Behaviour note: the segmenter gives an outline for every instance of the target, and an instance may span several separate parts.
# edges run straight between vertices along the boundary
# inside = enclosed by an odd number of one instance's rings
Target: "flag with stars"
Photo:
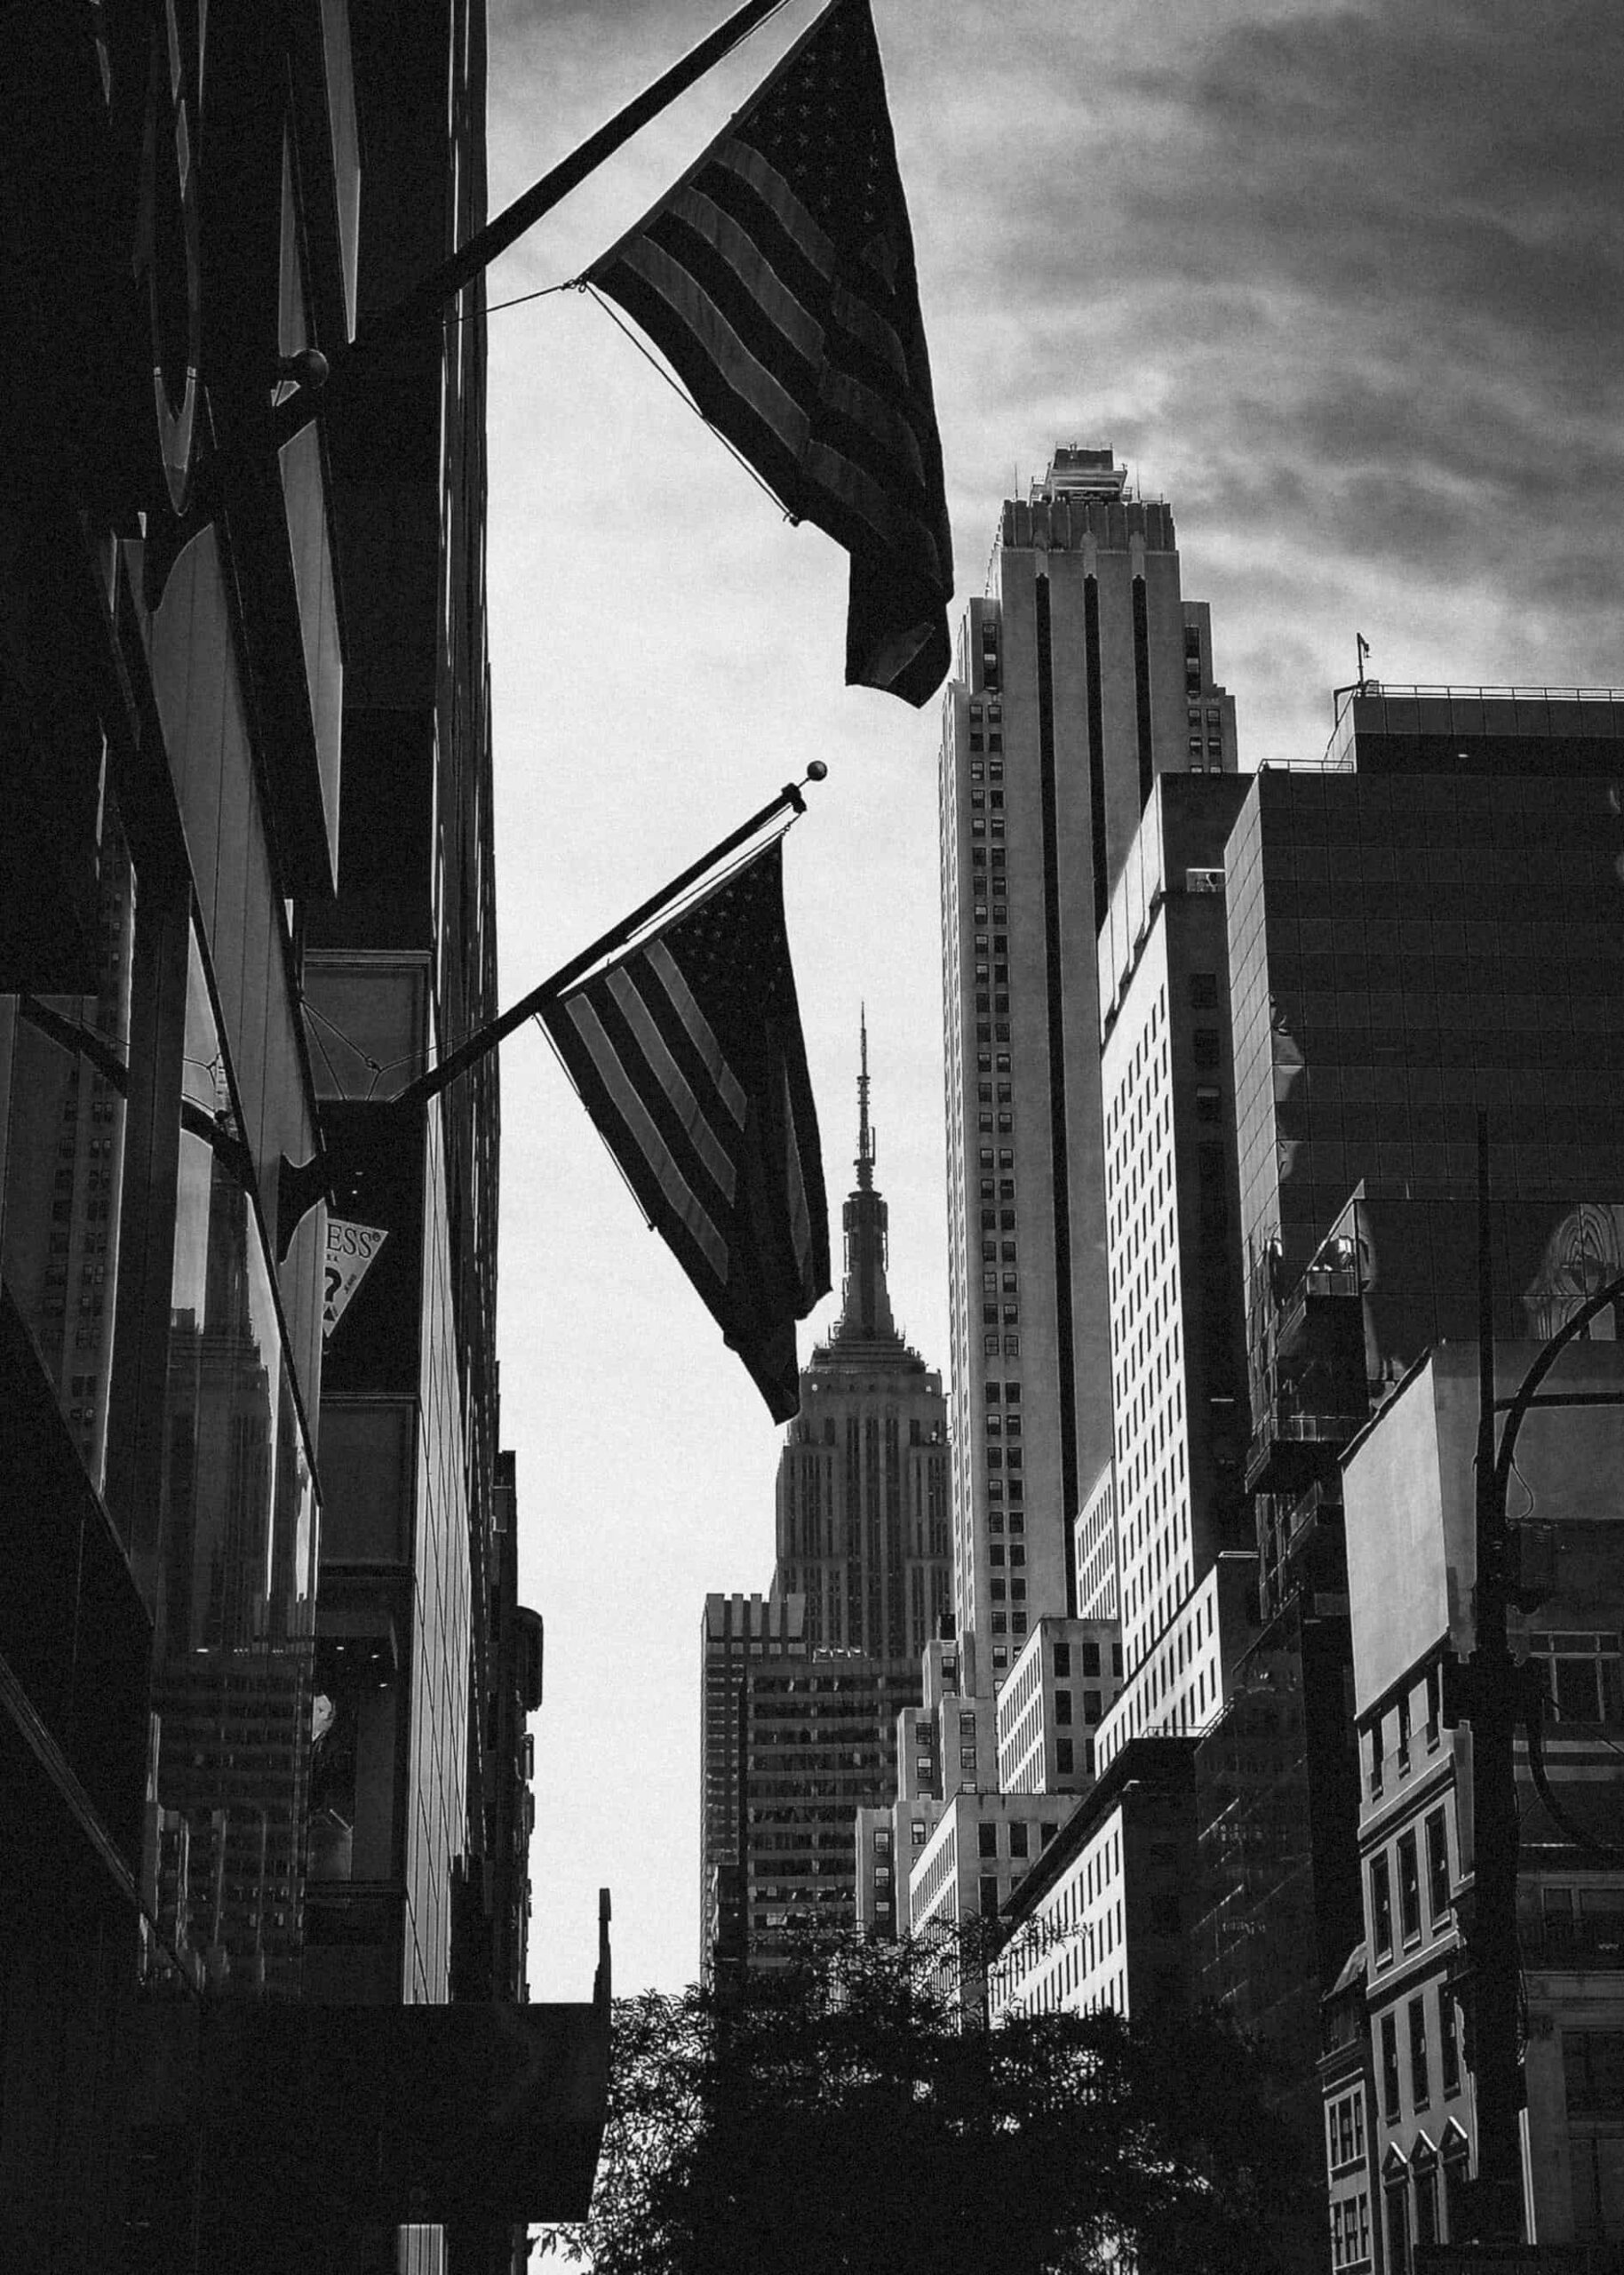
[[[776,842],[682,914],[547,1007],[541,1014],[585,1105],[650,1222],[671,1247],[779,1421],[792,1419],[800,1404],[794,1326],[831,1287],[827,1216],[819,1139],[784,917],[781,845]]]
[[[910,228],[869,0],[833,0],[710,149],[650,214],[594,265],[585,280],[619,304],[662,350],[706,419],[754,468],[794,518],[816,522],[851,555],[846,679],[923,705],[940,684],[951,663],[946,608],[951,595],[951,553],[940,450]]]

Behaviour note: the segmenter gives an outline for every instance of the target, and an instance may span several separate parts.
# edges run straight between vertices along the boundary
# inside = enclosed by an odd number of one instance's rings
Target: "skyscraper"
[[[920,1702],[921,1656],[951,1602],[947,1413],[940,1380],[896,1327],[887,1281],[888,1207],[876,1185],[865,1022],[861,1034],[856,1184],[843,1208],[845,1249],[841,1313],[801,1373],[801,1414],[786,1430],[776,1487],[776,1561],[770,1601],[711,1596],[706,1603],[703,1749],[705,1788],[701,1912],[705,1966],[724,1913],[739,1920],[752,1964],[769,1963],[784,1934],[803,1926],[845,1927],[856,1918],[856,1811],[888,1802],[896,1790],[897,1716]]]
[[[1071,1529],[1110,1467],[1112,1452],[1111,1330],[1098,1031],[1096,939],[1114,883],[1157,776],[1171,770],[1234,771],[1234,705],[1213,677],[1208,610],[1183,598],[1170,507],[1135,497],[1108,449],[1062,447],[1027,499],[1006,503],[988,596],[970,602],[945,706],[939,787],[954,1443],[953,1555],[959,1617],[981,1640],[979,1677],[996,1688],[1035,1619],[1078,1610]],[[1009,1559],[995,1571],[993,1545]]]
[[[504,2196],[499,2148],[432,2171],[434,2145],[483,2132],[482,2111],[434,2105],[466,2057],[501,2059],[537,2020],[521,2011],[529,1824],[527,1713],[539,1700],[539,1624],[516,1605],[513,1476],[498,1465],[495,1377],[496,1085],[489,1066],[385,1143],[374,1098],[494,1010],[495,945],[483,577],[483,331],[480,285],[344,393],[322,387],[356,327],[471,236],[483,218],[483,12],[330,1],[223,19],[194,4],[44,17],[8,40],[0,104],[0,213],[21,277],[15,348],[42,398],[0,546],[0,738],[8,767],[0,988],[0,1762],[8,1837],[0,1841],[0,2232],[32,2265],[441,2267],[445,2222],[458,2272],[512,2263],[513,2221],[585,2209],[593,2111],[569,2109],[552,2178],[527,2167]],[[283,1174],[316,1157],[320,1135],[347,1212],[388,1230],[377,1271],[326,1340],[321,1180]],[[601,2001],[551,2017],[586,2090],[607,2057],[607,1976]],[[314,420],[274,449],[266,412],[295,388]]]
[[[737,1958],[741,1913],[741,1800],[744,1758],[741,1739],[747,1675],[760,1664],[800,1657],[804,1650],[804,1605],[799,1598],[788,1600],[712,1592],[706,1597],[701,1628],[701,1846],[699,1904],[701,1976],[708,1982],[718,1966]]]
[[[1246,1385],[1223,868],[1224,846],[1246,786],[1243,778],[1198,776],[1158,780],[1126,857],[1099,943],[1099,1006],[1113,1379],[1116,1572],[1127,1688],[1100,1731],[1099,1755],[1107,1761],[1126,1737],[1150,1729],[1188,1732],[1210,1720],[1223,1701],[1224,1675],[1249,1636],[1235,1624],[1251,1575],[1254,1535],[1245,1496]],[[1243,1582],[1220,1570],[1225,1555],[1245,1561]]]
[[[861,1031],[856,1183],[843,1206],[844,1265],[842,1310],[825,1341],[816,1346],[801,1377],[802,1410],[785,1440],[777,1477],[775,1597],[804,1596],[807,1641],[843,1646],[910,1670],[917,1695],[919,1657],[951,1602],[945,1406],[939,1377],[906,1343],[894,1321],[888,1286],[888,1209],[875,1184],[865,1022]]]

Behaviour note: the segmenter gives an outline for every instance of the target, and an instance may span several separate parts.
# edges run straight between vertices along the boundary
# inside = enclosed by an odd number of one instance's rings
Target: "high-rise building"
[[[1105,1135],[1105,1202],[1113,1382],[1116,1578],[1128,1692],[1102,1736],[1105,1759],[1123,1734],[1195,1728],[1216,1712],[1238,1639],[1222,1635],[1215,1566],[1222,1552],[1250,1550],[1253,1527],[1245,1498],[1246,1394],[1222,849],[1246,788],[1244,778],[1169,777],[1157,783],[1132,841],[1101,934],[1099,961],[1100,1068]]]
[[[475,2],[405,15],[374,0],[324,0],[295,11],[106,8],[9,30],[0,84],[0,218],[23,284],[4,384],[44,392],[0,533],[0,731],[7,770],[0,995],[0,1777],[12,1838],[0,1844],[0,2232],[52,2268],[509,2267],[519,2216],[553,2217],[529,2170],[517,2202],[490,2196],[498,2157],[431,2170],[445,2080],[534,2032],[521,2000],[529,1803],[524,1716],[539,1700],[539,1624],[517,1607],[513,1478],[498,1459],[494,1328],[498,1095],[490,1065],[399,1131],[373,1104],[496,1008],[483,579],[483,324],[433,323],[369,366],[355,395],[318,393],[356,329],[466,241],[483,219],[483,11]],[[557,2135],[564,2217],[585,2209],[609,2021],[604,2001],[547,2018],[582,2084]],[[371,1276],[324,1339],[324,1212],[307,1177],[321,1131],[346,1215],[387,1231]],[[300,386],[320,417],[276,448],[266,414]]]
[[[840,1935],[856,1924],[858,1859],[856,1819],[885,1801],[896,1786],[895,1740],[899,1712],[918,1692],[917,1669],[875,1660],[860,1652],[824,1645],[794,1657],[748,1665],[740,1686],[741,1820],[737,1892],[743,1960],[756,1970],[782,1964],[806,1936]]]
[[[1285,2088],[1310,2138],[1321,2120],[1313,2074],[1317,2015],[1361,1932],[1357,1853],[1361,1768],[1341,1694],[1351,1678],[1341,1457],[1427,1350],[1472,1342],[1478,1331],[1477,1120],[1489,1114],[1492,1255],[1498,1337],[1543,1338],[1585,1291],[1620,1271],[1624,1153],[1608,1104],[1624,1047],[1616,1006],[1624,959],[1617,920],[1624,720],[1610,698],[1366,686],[1345,694],[1322,767],[1262,775],[1249,786],[1225,851],[1251,1431],[1246,1481],[1254,1494],[1263,1631],[1236,1671],[1226,1715],[1202,1741],[1196,1771],[1205,1905],[1198,1928],[1203,1988],[1272,2041]],[[1379,1617],[1398,1618],[1403,1587]]]
[[[801,1374],[801,1415],[788,1429],[777,1476],[775,1597],[804,1596],[807,1641],[860,1650],[874,1659],[912,1670],[951,1600],[946,1410],[940,1378],[907,1344],[895,1324],[887,1285],[888,1210],[875,1183],[865,1022],[861,1035],[856,1185],[843,1206],[844,1268],[841,1314]]]
[[[306,992],[324,1127],[355,1164],[338,1197],[339,1215],[388,1234],[329,1340],[322,1382],[322,1450],[330,1506],[322,1536],[317,1684],[334,1717],[316,1768],[322,1801],[350,1831],[313,1897],[310,1965],[334,1998],[438,2002],[450,1995],[453,1870],[483,1818],[475,1785],[485,1754],[469,1727],[470,1664],[484,1695],[489,1604],[497,1577],[496,1217],[499,1112],[494,1054],[402,1130],[380,1105],[375,1064],[394,1065],[393,1090],[496,1014],[495,881],[483,587],[483,325],[469,321],[426,332],[333,425],[329,439],[348,611],[338,893],[307,926]],[[477,10],[425,18],[408,38],[387,10],[356,3],[352,12],[359,121],[367,155],[358,214],[359,305],[363,321],[446,255],[483,221],[483,28]]]
[[[856,1812],[889,1803],[898,1786],[898,1720],[920,1703],[921,1658],[951,1611],[947,1427],[941,1381],[896,1329],[888,1287],[888,1209],[876,1185],[865,1022],[861,1032],[856,1184],[844,1206],[844,1271],[840,1314],[800,1374],[801,1411],[786,1431],[776,1483],[776,1554],[771,1599],[707,1598],[704,1705],[705,1822],[700,1901],[706,1967],[724,1914],[736,1923],[750,1964],[771,1964],[786,1935],[808,1925],[843,1928],[856,1918]]]
[[[939,794],[954,1437],[953,1546],[958,1616],[980,1641],[980,1677],[996,1688],[1036,1618],[1078,1612],[1072,1527],[1112,1458],[1111,1326],[1098,1034],[1096,942],[1113,885],[1158,774],[1235,770],[1234,706],[1213,676],[1208,610],[1182,597],[1171,508],[1137,497],[1107,449],[1060,448],[1042,481],[1005,506],[988,597],[970,602],[945,702]]]
[[[701,1632],[701,1843],[699,1909],[702,1978],[709,1981],[718,1960],[736,1956],[732,1938],[723,1934],[724,1920],[736,1936],[741,1926],[739,1885],[742,1852],[744,1773],[743,1733],[747,1677],[758,1664],[800,1659],[805,1651],[803,1600],[714,1592],[706,1596]]]
[[[0,2229],[13,2256],[68,2270],[119,2263],[140,2187],[129,2128],[153,2111],[131,2085],[138,2030],[151,2003],[187,2018],[242,1993],[294,1994],[300,1980],[319,1502],[314,1463],[321,1352],[321,1218],[279,1225],[279,1161],[312,1152],[316,1105],[298,1013],[302,912],[332,889],[341,646],[330,609],[330,494],[314,436],[203,496],[205,459],[259,431],[283,356],[341,343],[354,261],[339,223],[356,179],[343,7],[325,46],[279,15],[210,23],[205,76],[200,9],[114,9],[8,26],[0,82],[0,225],[19,302],[0,362],[7,400],[41,403],[0,509],[0,723],[8,809],[0,881],[0,1981],[7,2081],[0,2103]],[[155,2208],[159,2248],[194,2224],[184,2154]]]

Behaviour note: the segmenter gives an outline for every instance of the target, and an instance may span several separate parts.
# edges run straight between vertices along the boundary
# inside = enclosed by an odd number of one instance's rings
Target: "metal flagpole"
[[[525,192],[400,300],[361,325],[352,344],[332,358],[320,378],[303,384],[271,414],[269,443],[278,448],[317,417],[364,369],[370,360],[426,322],[619,148],[785,4],[785,0],[747,0],[735,13]]]
[[[377,1109],[375,1131],[386,1115],[404,1120],[437,1096],[524,1023],[557,999],[594,965],[625,944],[671,906],[688,888],[757,834],[787,808],[797,817],[805,812],[804,782],[822,782],[828,773],[824,761],[812,760],[802,782],[786,784],[774,798],[654,894],[517,1002]],[[334,1163],[323,1146],[307,1162],[297,1165],[283,1160],[279,1189],[277,1253],[284,1257],[293,1230],[316,1201],[330,1195]]]

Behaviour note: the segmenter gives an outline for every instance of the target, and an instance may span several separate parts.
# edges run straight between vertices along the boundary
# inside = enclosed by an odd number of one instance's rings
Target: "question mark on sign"
[[[342,1284],[342,1273],[337,1265],[328,1265],[326,1268],[327,1285],[325,1297],[325,1306],[330,1309],[336,1305]]]

